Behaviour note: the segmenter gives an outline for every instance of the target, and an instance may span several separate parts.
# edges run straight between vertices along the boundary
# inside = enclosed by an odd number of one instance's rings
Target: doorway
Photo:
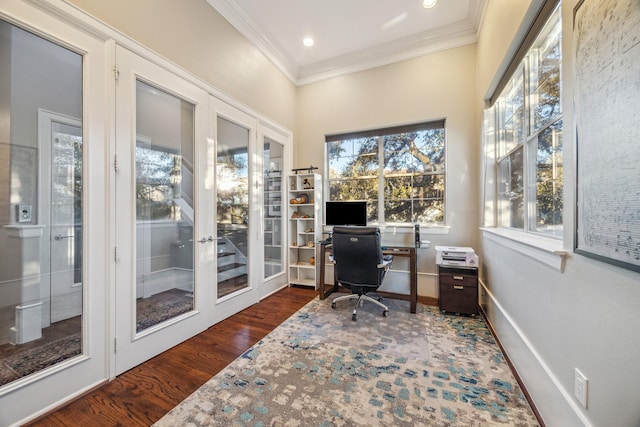
[[[41,247],[41,262],[45,273],[41,293],[48,295],[49,305],[44,312],[49,314],[44,319],[46,325],[82,315],[82,245],[83,239],[82,224],[82,122],[78,119],[41,109],[38,112],[38,137],[40,172],[38,204],[41,208],[41,223],[44,227],[44,238],[50,243]]]

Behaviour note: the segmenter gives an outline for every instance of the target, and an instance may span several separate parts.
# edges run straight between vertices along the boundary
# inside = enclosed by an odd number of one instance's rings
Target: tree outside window
[[[165,150],[137,145],[135,150],[136,156],[136,207],[137,219],[149,221],[160,220],[179,220],[179,209],[173,201],[181,196],[180,184],[181,156]]]
[[[495,144],[498,189],[497,200],[497,221],[500,226],[562,238],[563,220],[563,176],[562,143],[561,66],[562,61],[560,8],[558,7],[541,30],[524,58],[492,107],[484,111],[486,120],[485,141]]]
[[[410,129],[397,128],[366,131],[367,135],[350,134],[343,137],[339,135],[328,137],[327,148],[328,182],[329,200],[353,201],[368,201],[368,222],[380,224],[401,224],[414,223],[443,224],[445,219],[445,135],[444,122],[411,125]]]

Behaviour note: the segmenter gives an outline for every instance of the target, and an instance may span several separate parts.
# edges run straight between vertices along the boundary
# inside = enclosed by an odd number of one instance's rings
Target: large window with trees
[[[443,224],[445,220],[445,133],[444,120],[353,133],[327,136],[326,156],[328,200],[356,201],[368,201],[368,222],[378,224]]]
[[[556,237],[562,237],[563,209],[562,113],[561,96],[561,29],[560,8],[557,7],[534,40],[529,49],[491,108],[485,110],[485,141],[495,148],[497,168],[497,222],[499,226]]]

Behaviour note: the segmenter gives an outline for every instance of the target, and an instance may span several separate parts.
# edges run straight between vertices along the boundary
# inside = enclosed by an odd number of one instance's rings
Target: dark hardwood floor
[[[33,426],[147,426],[151,425],[259,340],[315,297],[316,291],[308,288],[288,287],[237,314],[213,326],[209,329],[119,376],[112,381],[90,392],[59,409],[26,425]]]

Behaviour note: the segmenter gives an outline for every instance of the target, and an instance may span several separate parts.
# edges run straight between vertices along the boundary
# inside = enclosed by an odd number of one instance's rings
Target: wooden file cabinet
[[[441,311],[456,313],[473,315],[478,314],[478,268],[466,268],[443,266],[438,266],[439,282],[439,307]]]

